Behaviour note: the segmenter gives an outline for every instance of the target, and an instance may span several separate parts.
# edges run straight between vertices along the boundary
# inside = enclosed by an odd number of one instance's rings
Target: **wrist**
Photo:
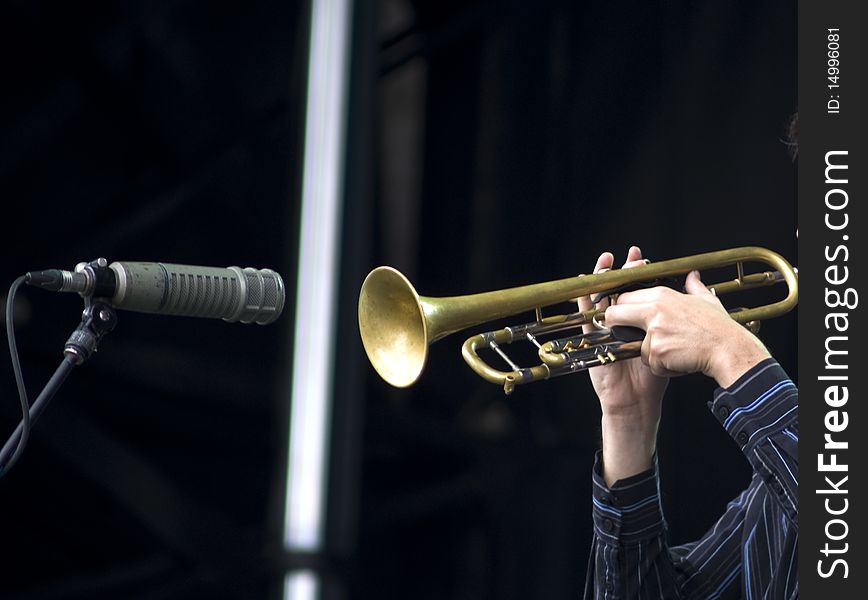
[[[709,368],[706,374],[714,379],[721,388],[728,388],[752,367],[771,356],[769,352],[756,336],[751,333],[741,325],[737,325],[741,335],[733,336],[730,343],[715,350],[709,361]]]

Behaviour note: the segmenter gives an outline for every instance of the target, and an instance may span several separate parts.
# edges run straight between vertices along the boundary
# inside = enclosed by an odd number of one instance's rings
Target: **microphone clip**
[[[98,345],[104,336],[114,330],[117,324],[117,315],[108,298],[114,286],[114,274],[108,267],[106,258],[99,258],[88,263],[79,263],[75,269],[76,273],[86,273],[89,285],[87,290],[80,293],[84,300],[84,308],[81,322],[68,339],[64,347],[64,355],[73,360],[77,366],[88,360],[98,349]]]
[[[82,319],[80,324],[71,334],[64,347],[64,355],[73,359],[76,365],[80,365],[89,359],[98,350],[98,345],[104,336],[115,328],[117,324],[117,314],[111,305],[102,301],[91,302],[89,298],[85,299],[86,306],[82,314]]]

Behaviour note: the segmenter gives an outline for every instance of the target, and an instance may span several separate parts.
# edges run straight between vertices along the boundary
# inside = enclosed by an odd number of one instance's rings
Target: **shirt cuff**
[[[602,475],[602,451],[597,451],[593,472],[593,517],[595,532],[598,538],[604,542],[624,544],[637,543],[660,535],[666,529],[660,501],[657,457],[655,453],[652,468],[644,472],[616,482],[609,489]]]
[[[769,436],[779,432],[796,422],[798,415],[797,388],[777,362],[771,357],[757,364],[726,389],[718,388],[715,392],[713,401],[708,405],[717,419],[745,453],[750,452],[756,445]]]

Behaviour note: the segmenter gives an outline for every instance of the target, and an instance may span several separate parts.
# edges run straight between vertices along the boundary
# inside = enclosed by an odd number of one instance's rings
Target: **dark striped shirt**
[[[754,470],[749,487],[730,503],[722,517],[699,541],[676,547],[668,546],[666,523],[661,509],[656,456],[654,468],[607,487],[601,475],[601,453],[597,455],[593,478],[593,517],[595,533],[584,598],[602,600],[681,598],[708,600],[734,598],[780,600],[798,597],[797,556],[798,527],[797,494],[798,390],[775,360],[769,359],[752,368],[728,389],[718,389],[708,407],[743,451]]]

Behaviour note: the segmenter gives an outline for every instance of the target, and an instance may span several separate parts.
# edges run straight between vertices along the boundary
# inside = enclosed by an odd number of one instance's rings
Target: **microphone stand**
[[[37,420],[53,397],[75,367],[81,365],[95,353],[102,338],[114,329],[117,323],[117,314],[110,304],[102,300],[86,297],[81,322],[68,339],[64,348],[64,359],[29,409],[31,425]],[[5,472],[7,463],[18,446],[24,423],[20,423],[0,451],[0,476]]]

